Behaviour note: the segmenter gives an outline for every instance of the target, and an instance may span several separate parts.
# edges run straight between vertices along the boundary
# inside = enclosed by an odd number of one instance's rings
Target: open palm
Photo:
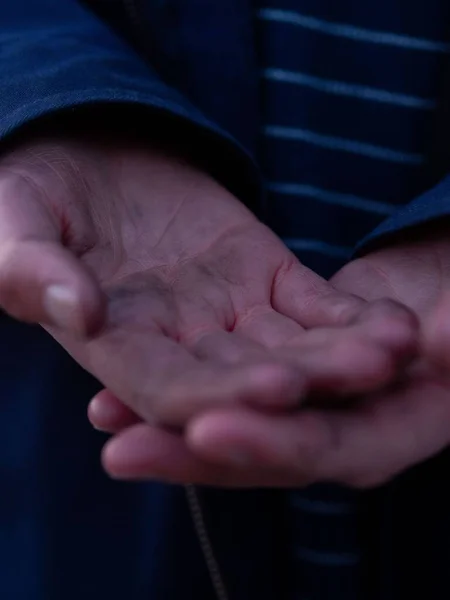
[[[6,156],[0,166],[0,304],[13,315],[26,320],[44,322],[75,359],[144,419],[179,427],[200,410],[214,406],[251,403],[279,409],[297,404],[309,388],[336,389],[343,394],[378,388],[393,376],[400,362],[415,349],[415,324],[408,311],[390,302],[367,304],[350,294],[340,292],[302,266],[280,241],[229,193],[208,176],[171,157],[130,144],[103,145],[82,140],[36,143]]]
[[[420,317],[425,340],[422,356],[404,371],[403,376],[386,388],[347,405],[324,408],[311,406],[289,414],[266,415],[248,408],[212,410],[197,417],[190,422],[184,439],[142,423],[108,392],[103,392],[91,408],[91,419],[107,429],[119,433],[105,448],[104,459],[107,470],[120,477],[157,477],[183,482],[238,486],[301,486],[320,481],[331,481],[362,487],[379,485],[406,469],[442,451],[450,442],[450,377],[435,364],[438,357],[448,368],[448,291],[450,280],[450,246],[446,232],[432,229],[420,240],[400,243],[350,263],[335,276],[332,283],[340,292],[357,294],[369,300],[387,297],[409,305]],[[434,308],[441,300],[441,307],[437,313]]]

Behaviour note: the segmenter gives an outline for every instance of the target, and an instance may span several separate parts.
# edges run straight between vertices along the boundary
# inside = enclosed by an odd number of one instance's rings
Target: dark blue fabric
[[[0,112],[0,136],[5,137],[27,124],[46,115],[92,104],[135,105],[148,109],[145,119],[148,128],[157,117],[159,123],[165,118],[168,130],[189,124],[190,142],[198,153],[207,155],[209,163],[223,161],[224,152],[231,167],[223,181],[225,186],[243,190],[238,194],[252,203],[256,194],[255,189],[256,170],[247,151],[223,129],[207,118],[175,88],[168,85],[156,72],[152,64],[134,50],[122,37],[115,34],[111,25],[100,20],[77,0],[43,0],[37,3],[26,0],[11,3],[2,1],[0,28],[0,78],[2,85]],[[242,184],[235,183],[234,170],[240,171]]]
[[[195,597],[210,599],[211,589],[188,513],[183,490],[155,484],[143,485],[124,485],[110,480],[100,471],[99,454],[105,436],[91,430],[86,419],[87,400],[98,388],[98,384],[84,372],[40,329],[14,323],[5,317],[0,317],[1,350],[0,373],[2,388],[0,432],[0,597],[6,600],[43,600],[117,598],[174,600],[183,597],[186,589],[192,589]]]
[[[419,197],[397,212],[389,219],[383,222],[372,232],[358,244],[358,251],[362,252],[367,245],[367,247],[376,242],[381,243],[391,235],[412,227],[422,225],[426,222],[431,222],[446,218],[450,216],[450,177],[446,177],[436,186]]]
[[[172,131],[176,122],[192,125],[193,145],[203,144],[212,161],[220,162],[228,152],[229,167],[221,170],[223,183],[234,190],[233,180],[255,180],[248,153],[255,155],[264,168],[268,194],[260,210],[274,229],[289,241],[306,264],[329,275],[348,259],[357,243],[379,225],[368,241],[384,240],[392,233],[448,214],[450,180],[433,187],[448,170],[442,133],[448,125],[423,116],[410,120],[397,107],[375,107],[336,97],[333,106],[340,116],[334,119],[321,94],[263,86],[258,73],[260,66],[302,70],[315,77],[342,79],[438,101],[446,73],[446,53],[413,55],[399,49],[394,61],[385,47],[369,46],[365,60],[355,54],[349,39],[336,46],[335,36],[325,36],[325,49],[314,52],[315,39],[309,27],[300,34],[278,25],[268,34],[257,27],[253,3],[224,0],[145,0],[135,3],[139,17],[132,23],[119,0],[41,0],[0,0],[0,134],[3,138],[42,116],[92,103],[138,104],[148,110],[148,119],[163,115]],[[86,404],[97,385],[40,329],[23,326],[1,316],[0,379],[2,385],[0,461],[2,492],[0,499],[0,598],[7,600],[69,600],[81,597],[138,600],[212,600],[214,595],[188,511],[183,489],[155,484],[133,485],[108,481],[97,462],[103,436],[91,430],[85,419]],[[450,528],[448,487],[449,457],[446,453],[378,492],[365,494],[362,501],[366,579],[363,600],[394,600],[425,597],[440,600],[450,597],[447,568],[450,557]],[[231,600],[287,598],[292,584],[286,535],[289,525],[283,494],[270,492],[223,492],[204,489],[200,495],[212,541]],[[372,30],[388,31],[445,44],[449,22],[449,4],[443,0],[383,2],[376,3],[285,0],[274,4],[283,9]],[[307,144],[272,138],[270,145],[261,144],[261,130],[272,124],[373,143],[406,154],[424,153],[425,162],[419,169],[395,160],[368,174],[367,159],[353,151],[328,162],[324,181],[323,158]],[[297,244],[301,224],[321,238]],[[274,184],[299,183],[309,186],[299,203],[297,191]],[[371,210],[355,209],[355,198],[367,200]],[[432,147],[434,127],[441,135],[437,150]],[[322,189],[322,201],[312,197],[310,189]],[[239,197],[250,201],[243,186]],[[374,124],[384,118],[384,130]],[[416,201],[414,197],[432,187]]]
[[[447,35],[450,7],[437,0],[427,2],[425,13],[440,16],[432,30],[428,19],[411,21],[400,25],[398,16],[407,14],[407,3],[379,0],[375,10],[348,0],[323,0],[313,3],[303,0],[284,0],[268,5],[263,0],[257,3],[258,56],[261,76],[261,137],[259,148],[268,190],[267,221],[304,263],[327,276],[347,261],[356,243],[379,223],[384,222],[371,236],[380,239],[380,232],[406,226],[414,213],[420,222],[442,213],[443,205],[437,206],[436,198],[443,190],[433,190],[434,197],[398,209],[417,193],[427,170],[430,129],[434,126],[444,62],[448,64],[449,47]],[[289,597],[293,600],[361,600],[364,596],[365,552],[371,543],[364,531],[364,494],[334,486],[315,486],[310,489],[293,491],[288,494],[289,522],[293,578]]]
[[[306,263],[325,275],[330,275],[350,257],[355,246],[381,223],[392,230],[408,226],[408,209],[401,208],[424,190],[430,178],[430,149],[443,80],[449,69],[449,50],[447,34],[450,12],[450,6],[437,0],[422,5],[422,11],[426,16],[424,22],[412,19],[399,28],[400,14],[410,15],[406,3],[378,2],[375,9],[347,0],[340,1],[322,0],[314,8],[305,0],[286,0],[269,4],[259,3],[258,20],[263,122],[260,156],[269,193],[267,219],[270,225]],[[417,220],[429,219],[429,207],[425,208],[416,208]],[[428,14],[439,15],[431,37]],[[434,200],[435,217],[439,212],[438,203]],[[401,37],[394,41],[388,37],[393,34]],[[366,29],[372,17],[375,22]]]

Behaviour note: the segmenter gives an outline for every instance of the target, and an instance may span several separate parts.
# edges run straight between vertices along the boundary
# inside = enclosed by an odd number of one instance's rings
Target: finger
[[[378,300],[366,303],[349,323],[350,326],[355,326],[363,335],[367,335],[370,339],[381,344],[386,347],[390,348],[393,352],[406,353],[413,353],[417,351],[418,339],[418,334],[420,325],[417,315],[406,306],[388,298]]]
[[[279,388],[275,394],[268,389],[262,394],[249,396],[247,400],[263,407],[275,410],[283,410],[296,406],[305,395],[310,376],[308,372],[300,370],[296,360],[289,356],[283,356],[280,352],[272,351],[244,336],[236,332],[228,332],[220,330],[203,335],[189,348],[199,359],[226,365],[251,366],[262,370],[273,369],[285,374],[288,379],[294,381],[304,380],[304,385],[300,388],[294,385],[284,387],[284,389]]]
[[[88,416],[89,420],[94,427],[99,430],[111,434],[116,433],[142,421],[138,416],[125,405],[108,390],[104,389],[97,394],[90,402],[88,406]]]
[[[294,261],[290,267],[279,273],[273,287],[272,296],[272,306],[278,312],[296,321],[305,328],[344,325],[359,317],[360,313],[365,311],[368,303],[358,296],[337,290],[329,283],[299,263]],[[393,343],[395,339],[396,328],[390,332],[390,327],[396,320],[401,324],[407,321],[411,322],[411,311],[406,307],[397,303],[380,299],[384,304],[385,326],[380,327],[378,334],[380,338]]]
[[[274,282],[272,292],[272,306],[278,312],[294,320],[305,328],[340,324],[345,323],[359,313],[365,301],[351,294],[337,291],[332,285],[296,260],[294,260],[278,273]]]
[[[306,393],[305,377],[295,369],[288,369],[284,365],[267,363],[227,365],[205,360],[200,360],[179,344],[158,331],[140,326],[134,329],[126,328],[111,328],[99,337],[89,343],[89,353],[85,353],[85,346],[71,343],[72,354],[90,371],[94,372],[99,380],[106,384],[114,372],[114,381],[108,386],[109,390],[145,421],[157,420],[167,425],[176,427],[181,426],[192,416],[202,410],[223,405],[235,405],[253,401],[258,397],[263,404],[285,405],[290,404]]]
[[[419,324],[417,318],[406,308],[389,300],[382,300],[371,303],[367,303],[356,317],[346,325],[329,328],[318,328],[309,330],[302,336],[288,344],[291,348],[282,352],[297,351],[297,364],[311,377],[310,390],[327,392],[335,396],[344,396],[352,394],[366,394],[377,390],[396,379],[410,361],[417,355],[419,343]]]
[[[251,412],[219,412],[199,417],[190,424],[187,435],[188,446],[202,459],[230,466],[238,455],[240,462],[259,470],[264,466],[273,471],[278,468],[285,472],[290,468],[290,478],[301,484],[328,481],[364,488],[382,484],[403,470],[434,455],[446,447],[450,441],[450,407],[448,386],[424,380],[413,387],[375,398],[369,404],[351,411],[306,411],[290,417],[278,416],[269,417]]]
[[[255,412],[242,410],[238,411],[214,411],[196,418],[186,428],[186,441],[189,448],[201,459],[223,466],[261,470],[265,468],[269,472],[290,472],[292,481],[296,484],[314,483],[317,458],[313,453],[323,442],[323,431],[318,428],[315,422],[311,428],[312,419],[305,416],[301,418],[293,415],[286,418],[279,416],[268,417]],[[302,437],[297,436],[300,430]]]
[[[370,342],[379,344],[394,353],[407,354],[416,353],[418,344],[419,324],[417,316],[407,307],[390,299],[383,299],[365,303],[345,322],[331,326],[319,326],[308,330],[308,335],[302,335],[304,329],[290,319],[274,311],[266,311],[242,322],[236,330],[243,336],[267,348],[276,348],[288,344],[297,345],[303,342],[306,345],[327,342],[333,337],[339,339],[343,334],[348,335],[356,334],[361,337],[366,337]]]
[[[245,467],[229,467],[208,463],[195,456],[187,446],[183,438],[176,434],[150,425],[140,424],[127,429],[114,437],[105,445],[102,454],[102,462],[105,469],[112,477],[120,479],[143,480],[158,480],[180,484],[193,484],[226,487],[248,487],[263,486],[266,479],[268,485],[287,485],[287,481],[281,473],[271,473],[265,468],[261,473],[254,469],[250,471]]]
[[[105,300],[91,272],[61,243],[62,225],[43,203],[37,192],[21,179],[0,176],[0,306],[13,317],[32,323],[42,323],[81,336],[92,334],[100,329],[105,317]]]
[[[356,326],[352,328],[314,330],[302,331],[299,336],[286,342],[283,347],[267,349],[237,333],[221,332],[205,335],[191,348],[199,358],[224,364],[282,366],[294,375],[302,373],[309,392],[328,393],[334,398],[369,392],[379,389],[395,378],[399,370],[405,363],[404,358],[370,339],[365,333],[364,327]],[[279,398],[272,395],[255,396],[248,399],[256,406],[283,410],[298,406],[306,397],[292,387],[292,395]]]
[[[129,390],[115,391],[143,418],[147,420],[157,417],[166,422],[180,425],[196,411],[242,401],[267,408],[284,410],[298,405],[306,396],[307,391],[326,392],[334,397],[372,391],[395,377],[397,364],[381,345],[370,340],[370,327],[374,329],[375,339],[383,324],[384,306],[380,303],[377,310],[369,306],[351,326],[342,331],[338,328],[329,330],[319,329],[301,333],[298,344],[288,351],[274,349],[273,357],[260,345],[238,334],[219,331],[204,335],[191,348],[201,361],[196,361],[192,355],[169,339],[151,332],[133,332],[133,338],[137,343],[133,358],[127,363],[137,370],[132,371],[127,367],[127,381],[132,381],[135,390],[130,398]],[[111,337],[96,342],[103,351],[97,355],[108,359],[104,366],[119,375],[122,367],[121,352],[127,354],[127,339],[119,337],[113,346]],[[97,428],[116,431],[128,425],[128,410],[116,405],[119,414],[117,424],[111,412],[111,396],[104,410],[107,416],[96,416],[99,411],[97,398],[97,409],[92,418]],[[265,379],[255,386],[246,376],[257,371]],[[403,339],[406,349],[408,337],[397,328],[395,338]],[[224,368],[218,361],[238,366],[236,370]],[[174,397],[173,386],[179,390]],[[138,419],[133,413],[129,418]],[[374,316],[367,318],[375,310]],[[382,321],[377,320],[377,312]]]
[[[317,328],[304,331],[292,321],[274,311],[259,315],[244,322],[237,331],[244,338],[259,343],[259,347],[270,344],[267,356],[296,366],[307,376],[312,391],[323,391],[339,396],[372,392],[390,382],[397,374],[417,353],[419,340],[417,319],[409,310],[389,299],[365,304],[356,316],[346,325],[323,328]],[[216,344],[211,343],[211,357],[217,350]],[[240,353],[236,353],[238,361],[244,359]],[[272,343],[276,338],[278,346]]]

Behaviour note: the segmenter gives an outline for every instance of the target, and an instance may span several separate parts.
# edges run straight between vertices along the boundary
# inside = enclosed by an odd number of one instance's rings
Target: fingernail
[[[54,284],[49,286],[44,293],[43,304],[49,318],[56,327],[63,330],[81,334],[83,330],[83,325],[80,307],[79,298],[76,292],[72,289],[63,285]]]

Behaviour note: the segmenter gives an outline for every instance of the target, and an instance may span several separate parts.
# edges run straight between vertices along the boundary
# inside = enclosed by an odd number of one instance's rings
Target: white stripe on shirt
[[[393,214],[398,209],[395,205],[365,198],[354,195],[339,193],[316,187],[311,185],[287,182],[267,182],[266,189],[275,193],[286,195],[309,197],[325,203],[388,216]]]
[[[395,105],[407,108],[426,110],[432,110],[436,108],[437,104],[434,100],[411,95],[397,93],[386,90],[374,88],[362,85],[316,77],[307,74],[285,70],[277,68],[268,68],[262,71],[262,76],[268,80],[277,82],[294,84],[307,87],[322,92],[336,95],[353,97],[358,99],[371,101]]]
[[[258,10],[257,14],[260,19],[284,23],[298,26],[324,34],[350,39],[354,41],[385,45],[412,50],[440,53],[450,53],[450,44],[391,32],[371,30],[344,23],[336,23],[293,11],[274,9],[269,7]]]
[[[400,163],[410,165],[420,165],[424,163],[425,159],[423,155],[414,153],[404,152],[384,147],[353,140],[321,134],[309,130],[298,128],[273,125],[269,125],[263,128],[263,133],[269,137],[287,140],[299,141],[311,144],[331,150],[354,153],[374,159],[382,160],[395,163]]]

